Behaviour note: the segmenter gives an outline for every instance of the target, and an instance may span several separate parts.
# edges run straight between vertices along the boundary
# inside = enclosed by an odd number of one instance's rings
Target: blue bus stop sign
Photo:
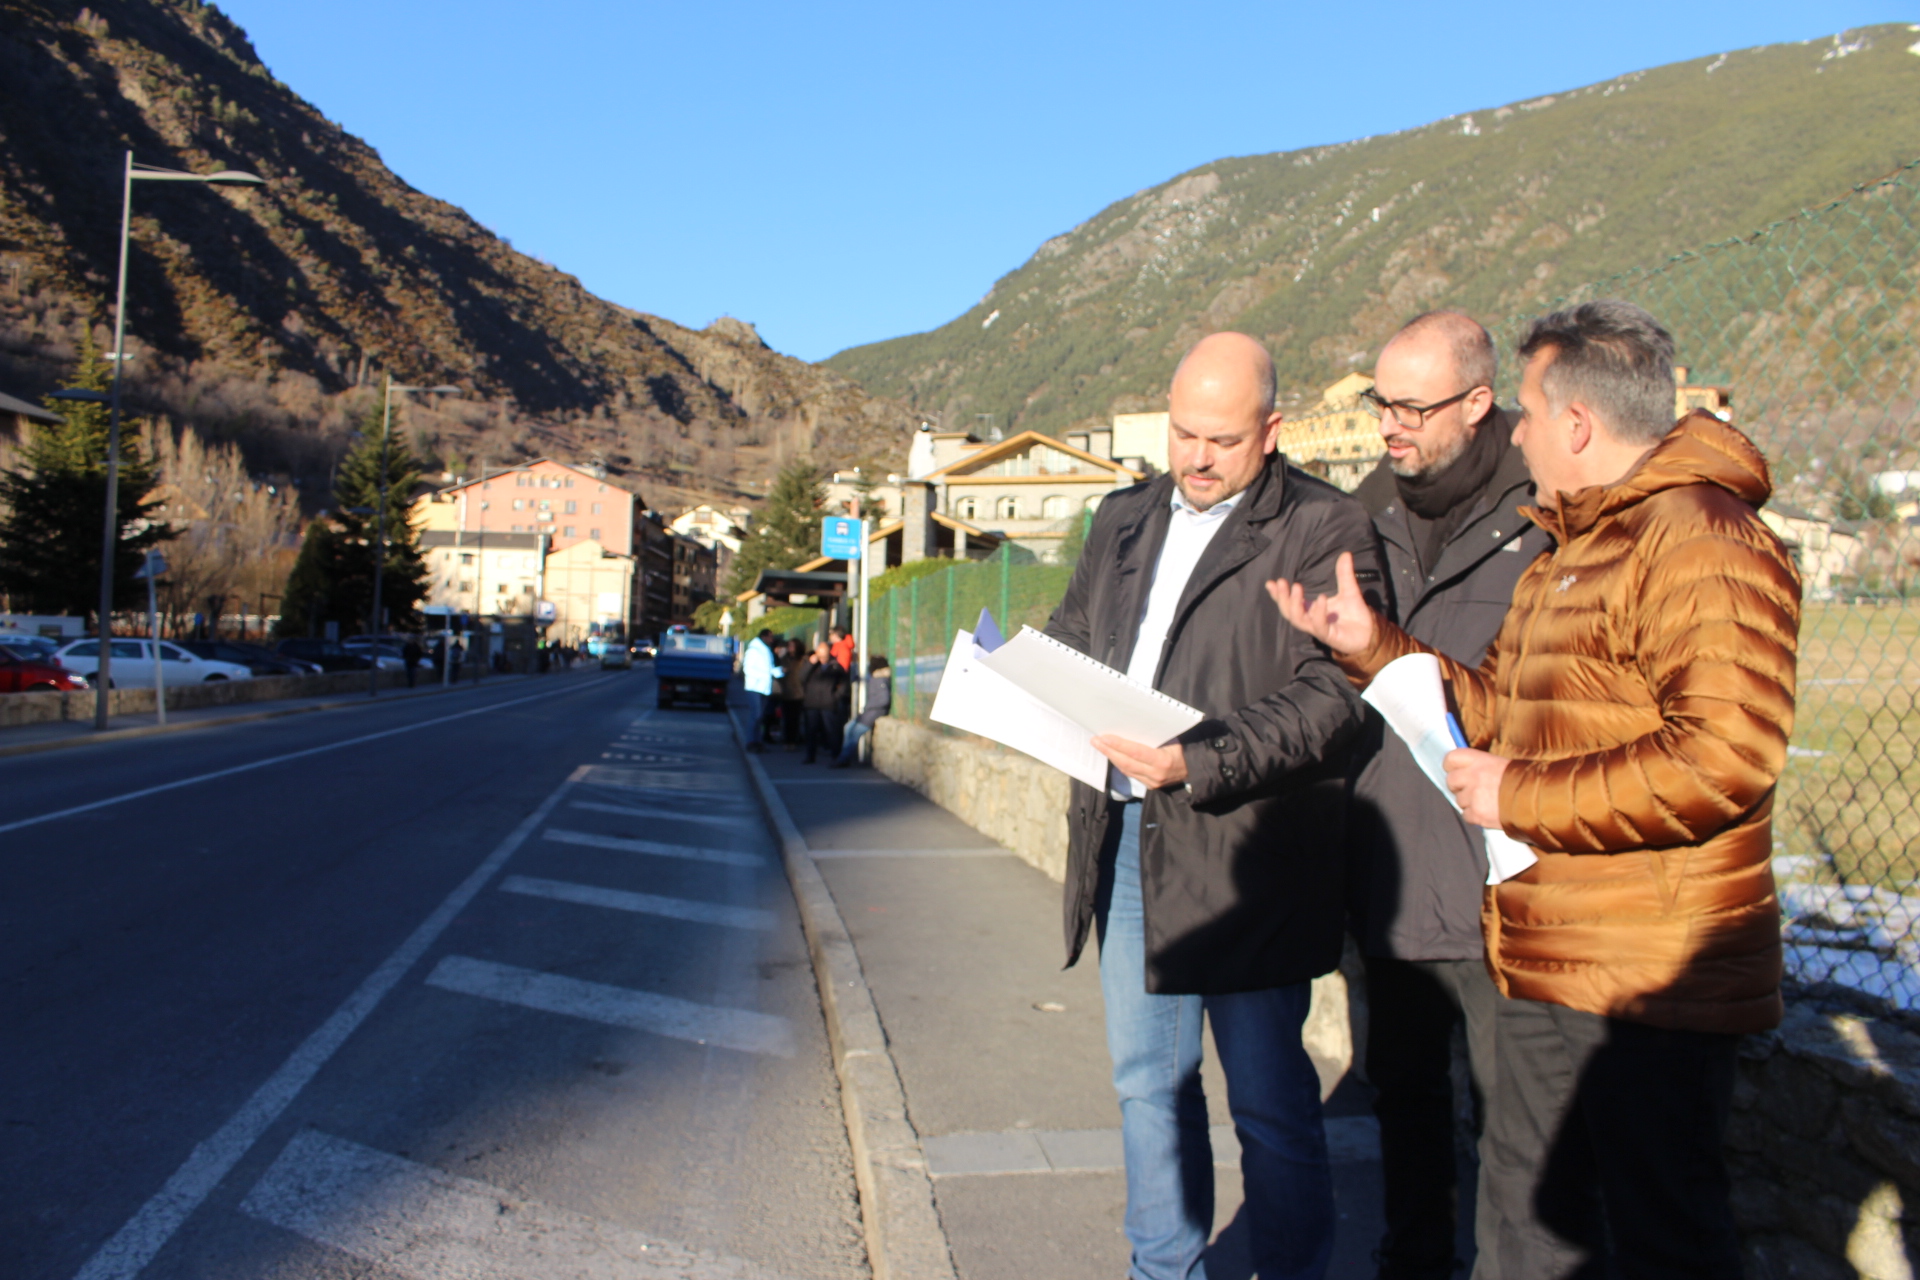
[[[822,520],[821,533],[821,554],[827,557],[852,561],[861,558],[863,547],[864,520],[848,517],[827,517]]]

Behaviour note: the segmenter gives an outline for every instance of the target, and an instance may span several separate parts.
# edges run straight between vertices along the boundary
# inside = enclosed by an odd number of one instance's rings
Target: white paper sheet
[[[1377,674],[1362,697],[1379,711],[1389,726],[1405,742],[1419,767],[1457,810],[1459,805],[1447,787],[1443,758],[1456,747],[1448,727],[1442,674],[1438,658],[1431,654],[1417,652],[1391,662]],[[1482,827],[1488,858],[1488,884],[1497,884],[1522,872],[1538,860],[1533,850],[1500,830]]]
[[[1111,734],[1153,747],[1162,746],[1203,719],[1200,711],[1162,694],[1116,670],[1027,626],[1016,636],[980,659],[985,665],[1083,729],[1090,736]]]
[[[1110,762],[1091,745],[1092,734],[988,666],[970,631],[957,632],[929,717],[934,721],[983,736],[1025,753],[1095,788],[1106,788]]]

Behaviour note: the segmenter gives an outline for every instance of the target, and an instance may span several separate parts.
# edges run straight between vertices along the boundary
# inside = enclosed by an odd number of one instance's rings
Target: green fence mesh
[[[1766,452],[1774,472],[1775,496],[1764,516],[1793,552],[1806,585],[1796,731],[1776,798],[1776,870],[1786,927],[1788,976],[1804,985],[1832,984],[1920,1012],[1920,768],[1915,757],[1920,731],[1920,422],[1914,389],[1920,373],[1920,235],[1915,234],[1919,160],[1884,179],[1755,232],[1579,287],[1495,326],[1502,350],[1509,351],[1533,314],[1594,298],[1621,297],[1647,308],[1675,334],[1692,402],[1719,407]],[[896,715],[925,719],[955,628],[970,627],[985,606],[1009,629],[1042,624],[1066,585],[1067,566],[1015,562],[1007,550],[989,561],[955,566],[875,598],[871,647],[896,656]]]

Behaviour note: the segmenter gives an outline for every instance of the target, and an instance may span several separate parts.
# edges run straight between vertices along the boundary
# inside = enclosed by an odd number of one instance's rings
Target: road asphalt
[[[796,909],[722,716],[654,708],[650,673],[578,674],[0,760],[0,1015],[9,1050],[0,1059],[0,1273],[16,1280],[122,1277],[676,1277],[682,1280],[848,1280],[866,1275],[851,1160]]]

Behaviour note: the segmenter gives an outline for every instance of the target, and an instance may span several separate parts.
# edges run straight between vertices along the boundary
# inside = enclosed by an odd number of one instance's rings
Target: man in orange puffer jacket
[[[1472,748],[1447,756],[1448,781],[1469,822],[1503,829],[1538,853],[1538,863],[1488,891],[1482,915],[1489,965],[1500,991],[1496,1085],[1487,1120],[1482,1212],[1493,1215],[1496,1254],[1477,1265],[1476,1277],[1529,1280],[1620,1271],[1629,1276],[1739,1277],[1741,1269],[1721,1150],[1739,1034],[1770,1029],[1781,1019],[1779,912],[1770,865],[1772,798],[1792,727],[1801,584],[1785,549],[1756,514],[1771,492],[1766,463],[1747,437],[1704,412],[1673,422],[1672,338],[1645,311],[1602,300],[1538,319],[1523,342],[1522,420],[1515,431],[1541,502],[1524,513],[1555,540],[1520,580],[1499,639],[1478,671],[1439,659]],[[1287,620],[1328,644],[1357,686],[1419,644],[1370,612],[1350,575],[1310,606],[1296,584],[1270,584]]]

